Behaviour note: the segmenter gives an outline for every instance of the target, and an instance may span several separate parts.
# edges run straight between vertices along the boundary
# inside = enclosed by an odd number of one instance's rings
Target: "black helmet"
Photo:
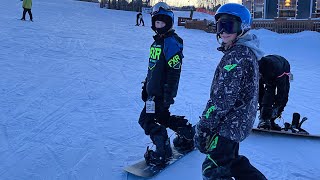
[[[152,7],[152,27],[151,27],[155,32],[159,34],[163,34],[170,30],[173,26],[174,22],[174,15],[171,9],[167,4],[163,2],[159,2]],[[156,28],[155,25],[155,21],[158,21],[156,20],[165,22],[166,26],[162,28]]]

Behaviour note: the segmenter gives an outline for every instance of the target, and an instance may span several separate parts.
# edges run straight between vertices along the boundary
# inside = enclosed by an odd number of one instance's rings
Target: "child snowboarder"
[[[167,4],[163,2],[159,2],[152,8],[152,28],[156,33],[153,44],[151,45],[147,77],[142,88],[142,100],[146,103],[140,115],[139,123],[144,130],[146,135],[150,135],[151,140],[156,147],[156,151],[147,149],[145,155],[145,159],[148,165],[156,166],[161,168],[164,167],[172,155],[172,150],[166,128],[168,127],[177,133],[176,137],[173,141],[175,148],[182,150],[190,150],[194,149],[193,137],[194,133],[192,126],[183,116],[178,116],[170,115],[169,109],[170,105],[174,103],[174,98],[177,94],[182,64],[183,52],[183,40],[177,35],[173,29],[174,19],[174,15]]]
[[[23,4],[22,6],[24,10],[23,11],[23,15],[21,19],[21,20],[25,20],[25,17],[27,11],[29,15],[31,21],[33,21],[33,18],[31,10],[32,6],[32,0],[23,0]]]
[[[251,131],[257,113],[258,97],[258,83],[259,77],[258,60],[262,57],[262,53],[258,48],[258,41],[255,35],[250,34],[251,15],[248,9],[242,5],[233,3],[229,3],[220,7],[216,12],[215,16],[217,31],[217,40],[222,39],[222,45],[217,49],[225,53],[216,69],[211,87],[210,98],[200,120],[196,126],[195,141],[195,146],[203,153],[207,155],[202,166],[202,171],[203,179],[208,180],[218,180],[222,179],[231,180],[232,178],[244,180],[265,180],[266,178],[261,172],[251,165],[248,159],[244,156],[239,155],[239,143],[245,139]]]
[[[275,119],[280,117],[288,101],[288,98],[290,86],[290,65],[288,61],[283,57],[276,55],[269,55],[262,58],[259,62],[260,81],[259,82],[259,106],[260,112],[258,128],[270,129],[275,130],[281,130],[281,127],[275,123]]]

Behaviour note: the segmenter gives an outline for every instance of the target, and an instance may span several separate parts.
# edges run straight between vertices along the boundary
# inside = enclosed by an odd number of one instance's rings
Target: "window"
[[[242,2],[245,7],[250,11],[251,14],[252,12],[253,0],[243,0]]]
[[[279,17],[287,17],[291,18],[290,17],[294,18],[296,16],[297,6],[297,0],[279,0]]]
[[[254,0],[253,16],[255,18],[263,18],[264,8],[264,0]]]
[[[314,6],[314,11],[312,13],[312,17],[315,18],[320,18],[320,0],[316,0],[314,5],[313,8]]]

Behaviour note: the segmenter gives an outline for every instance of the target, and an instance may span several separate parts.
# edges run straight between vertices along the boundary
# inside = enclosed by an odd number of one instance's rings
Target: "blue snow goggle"
[[[159,2],[161,3],[158,3],[152,7],[152,15],[153,15],[157,14],[160,10],[161,9],[168,11],[171,11],[170,5],[169,7],[166,3]]]
[[[222,34],[224,32],[228,34],[232,34],[241,32],[241,22],[240,22],[236,20],[230,20],[222,19],[217,22],[216,27],[217,34]]]

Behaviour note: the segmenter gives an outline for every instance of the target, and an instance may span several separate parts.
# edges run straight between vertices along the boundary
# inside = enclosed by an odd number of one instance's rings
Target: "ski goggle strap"
[[[224,32],[228,34],[232,34],[236,33],[241,32],[241,22],[234,20],[227,20],[223,19],[225,20],[219,20],[216,25],[217,34],[222,34]]]
[[[159,3],[158,3],[152,7],[152,15],[154,15],[160,11],[160,9],[166,10],[167,11],[171,11],[170,5],[169,7],[166,3],[161,2]]]

